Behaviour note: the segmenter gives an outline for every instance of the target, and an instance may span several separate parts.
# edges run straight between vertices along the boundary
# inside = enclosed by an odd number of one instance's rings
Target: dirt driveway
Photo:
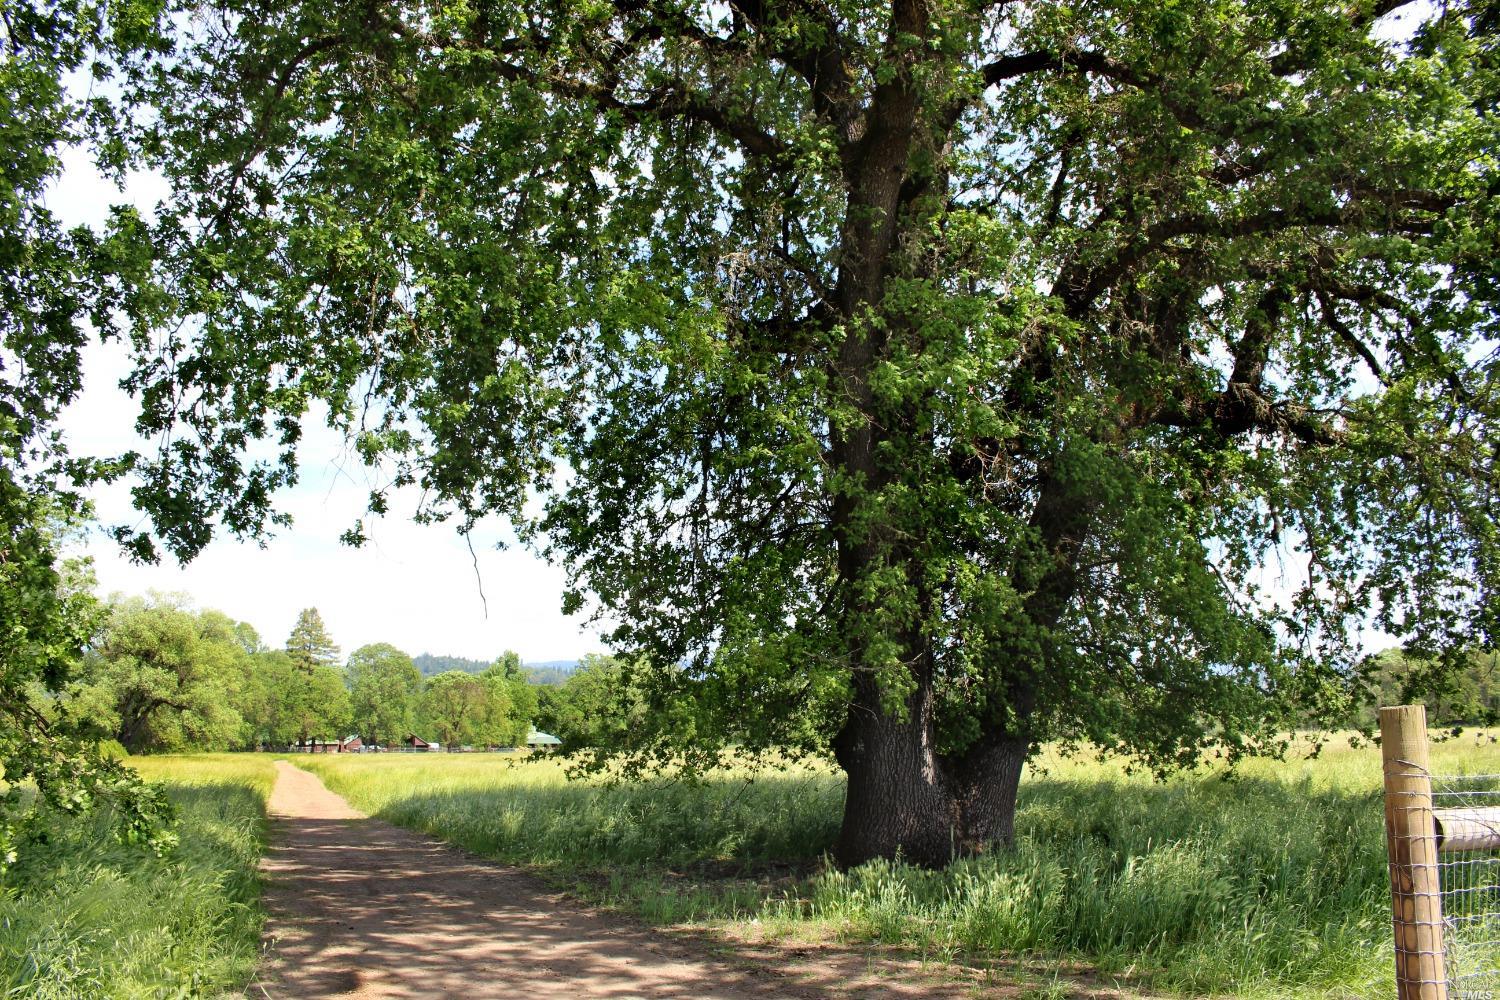
[[[970,990],[936,985],[865,956],[832,953],[787,961],[773,953],[716,953],[701,941],[652,930],[619,917],[581,907],[521,871],[492,863],[355,811],[313,775],[278,760],[278,778],[270,800],[271,844],[262,866],[266,877],[266,959],[252,997],[447,998],[591,997],[608,998],[921,997],[974,995]]]

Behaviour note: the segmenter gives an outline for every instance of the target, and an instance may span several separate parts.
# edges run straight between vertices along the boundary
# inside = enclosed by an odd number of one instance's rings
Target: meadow
[[[119,844],[108,834],[105,816],[56,822],[22,853],[19,864],[6,874],[0,898],[0,996],[92,1000],[238,995],[251,976],[258,958],[262,918],[257,867],[266,837],[265,801],[275,777],[269,758],[221,754],[133,758],[128,761],[150,780],[163,782],[178,812],[179,845],[160,859],[140,847]]]
[[[1250,762],[1233,772],[1204,768],[1160,783],[1096,756],[1043,754],[1023,782],[1015,848],[956,863],[942,872],[883,862],[842,873],[823,860],[836,832],[843,789],[836,773],[822,767],[798,767],[762,775],[731,773],[699,786],[666,779],[635,785],[567,781],[557,760],[470,755],[345,756],[298,759],[361,809],[507,862],[528,866],[598,903],[626,908],[656,922],[708,926],[732,939],[835,940],[886,944],[930,961],[989,967],[1054,968],[1128,990],[1197,996],[1348,998],[1391,993],[1390,921],[1378,750],[1335,744],[1315,758]],[[1432,747],[1435,772],[1499,771],[1500,748],[1489,734],[1472,732]]]
[[[1250,762],[1233,773],[1207,768],[1160,783],[1096,756],[1043,754],[1024,780],[1014,848],[933,871],[887,862],[841,873],[824,860],[837,828],[843,788],[836,772],[822,766],[793,766],[771,773],[732,772],[701,785],[661,778],[641,785],[568,780],[557,759],[476,754],[350,755],[295,758],[363,810],[536,872],[594,902],[626,909],[655,922],[706,928],[730,941],[843,942],[895,949],[930,963],[994,971],[998,981],[1057,982],[1031,995],[1067,997],[1070,980],[1131,994],[1258,998],[1387,996],[1391,991],[1390,931],[1378,750],[1334,744],[1316,758]],[[274,775],[267,755],[195,755],[131,758],[147,778],[165,782],[180,814],[180,846],[163,859],[110,840],[99,819],[58,825],[7,874],[0,900],[0,996],[132,998],[237,994],[253,975],[262,924],[256,868],[267,835],[264,806]],[[1488,733],[1473,732],[1433,746],[1433,769],[1445,773],[1500,772],[1500,747]]]

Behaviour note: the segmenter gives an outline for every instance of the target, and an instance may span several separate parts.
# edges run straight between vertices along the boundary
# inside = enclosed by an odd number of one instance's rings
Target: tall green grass
[[[1307,783],[1202,778],[1156,787],[1121,781],[1074,779],[1036,781],[1024,798],[1015,848],[934,871],[878,862],[846,873],[830,869],[814,877],[803,896],[773,902],[774,915],[843,924],[853,934],[915,945],[927,951],[988,955],[1025,952],[1082,957],[1104,972],[1129,973],[1155,987],[1197,995],[1219,992],[1373,997],[1388,971],[1389,930],[1379,796],[1317,791]]]
[[[818,861],[836,836],[843,786],[832,771],[805,769],[755,778],[735,774],[699,787],[664,782],[613,787],[565,781],[558,763],[543,759],[517,763],[491,756],[332,757],[306,762],[359,807],[486,854],[571,878],[595,899],[631,907],[653,920],[756,923],[758,932],[902,944],[923,955],[985,961],[1019,957],[1080,961],[1125,983],[1191,996],[1349,998],[1390,994],[1390,926],[1378,749],[1329,749],[1316,759],[1251,763],[1232,774],[1207,769],[1158,783],[1097,757],[1044,754],[1023,781],[1015,847],[934,871],[882,861],[844,872]],[[1436,771],[1499,770],[1494,741],[1472,735],[1433,747]]]
[[[742,774],[696,786],[667,780],[609,785],[594,781],[568,781],[559,762],[542,756],[404,754],[318,756],[294,761],[322,776],[329,787],[363,810],[402,825],[424,830],[475,851],[530,865],[563,870],[601,866],[686,866],[708,862],[745,863],[818,858],[837,831],[843,788],[826,769],[796,768],[754,776]]]
[[[265,801],[275,777],[269,759],[226,755],[131,759],[146,778],[163,782],[179,813],[179,847],[160,859],[139,848],[120,845],[109,835],[106,818],[58,819],[0,883],[0,996],[114,1000],[221,995],[234,992],[248,982],[258,956],[261,921],[257,864],[265,843]]]

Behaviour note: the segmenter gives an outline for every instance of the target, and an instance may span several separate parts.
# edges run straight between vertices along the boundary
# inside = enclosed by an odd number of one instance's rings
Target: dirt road
[[[487,997],[718,998],[928,997],[948,992],[920,982],[894,982],[867,961],[828,954],[804,970],[766,954],[722,960],[700,942],[682,939],[577,905],[521,871],[481,860],[428,838],[358,813],[311,774],[278,760],[278,778],[270,802],[273,835],[266,859],[267,959],[251,995],[275,998],[483,998]]]

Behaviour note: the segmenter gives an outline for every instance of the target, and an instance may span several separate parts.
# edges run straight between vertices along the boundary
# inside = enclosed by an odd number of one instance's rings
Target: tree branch
[[[1280,314],[1290,296],[1284,288],[1274,285],[1263,294],[1233,351],[1234,363],[1228,383],[1245,385],[1259,392],[1272,340]]]
[[[1136,265],[1174,240],[1186,237],[1213,239],[1230,239],[1278,233],[1301,228],[1338,229],[1366,222],[1365,204],[1352,202],[1341,207],[1309,207],[1275,208],[1238,218],[1209,215],[1184,215],[1161,220],[1146,229],[1141,239],[1118,255],[1108,264],[1086,273],[1072,261],[1062,269],[1055,285],[1056,292],[1071,309],[1083,308]],[[1432,232],[1431,221],[1407,217],[1372,226],[1375,231],[1422,235]]]
[[[1384,369],[1371,350],[1338,315],[1332,300],[1322,289],[1314,290],[1314,295],[1319,304],[1321,317],[1326,325],[1352,350],[1361,357],[1374,375],[1382,384],[1387,383]]]
[[[1040,50],[1027,53],[1009,55],[991,62],[981,69],[981,75],[985,88],[997,85],[1005,81],[1049,69],[1061,68],[1061,62],[1057,55],[1049,51]]]
[[[860,129],[857,124],[860,110],[855,95],[855,73],[837,22],[828,8],[814,0],[792,0],[789,6],[811,22],[812,29],[789,33],[789,40],[772,48],[772,54],[798,74],[809,88],[814,112],[834,127],[842,153],[858,141]],[[774,38],[781,19],[773,4],[767,0],[731,0],[730,6],[765,38]]]
[[[818,334],[824,331],[834,318],[831,310],[825,303],[819,302],[799,317],[777,316],[764,319],[737,321],[734,325],[753,346],[778,354],[787,355],[800,354],[812,348]]]
[[[341,35],[330,35],[314,39],[306,43],[281,67],[274,80],[270,94],[263,102],[257,112],[252,136],[245,150],[233,168],[224,186],[226,194],[221,200],[222,207],[214,219],[215,227],[221,227],[225,221],[232,195],[236,192],[250,166],[265,150],[265,142],[269,134],[275,108],[284,97],[294,75],[311,57],[336,47],[347,39]]]
[[[1231,382],[1220,395],[1205,399],[1175,400],[1164,404],[1145,421],[1150,424],[1188,429],[1210,429],[1222,435],[1231,436],[1258,430],[1290,437],[1304,444],[1319,446],[1338,444],[1345,438],[1344,432],[1321,420],[1311,408],[1286,400],[1272,400],[1246,384]]]
[[[511,62],[498,62],[494,68],[505,79],[528,82],[564,95],[593,101],[599,109],[618,113],[629,123],[639,125],[676,119],[695,121],[708,125],[721,135],[736,142],[747,156],[764,158],[775,164],[790,164],[791,151],[777,139],[751,121],[714,102],[710,96],[698,91],[660,87],[638,101],[621,100],[614,92],[614,82],[596,82],[573,78],[543,75]]]
[[[696,43],[739,58],[751,55],[750,47],[703,30],[680,12],[647,3],[618,2],[613,8],[623,16],[646,13],[657,19],[638,26],[627,40],[612,43],[608,57],[599,56],[606,68],[599,80],[532,69],[513,58],[529,53],[546,54],[553,48],[550,36],[517,37],[492,41],[437,37],[398,20],[384,19],[381,23],[394,34],[430,48],[481,52],[492,57],[492,68],[502,79],[524,82],[574,98],[592,100],[600,109],[615,111],[634,125],[678,119],[701,122],[738,144],[747,156],[763,157],[778,163],[790,163],[790,154],[786,146],[748,118],[704,92],[682,86],[661,85],[639,101],[622,100],[616,93],[619,67],[634,54],[633,47],[677,33],[685,34]]]

